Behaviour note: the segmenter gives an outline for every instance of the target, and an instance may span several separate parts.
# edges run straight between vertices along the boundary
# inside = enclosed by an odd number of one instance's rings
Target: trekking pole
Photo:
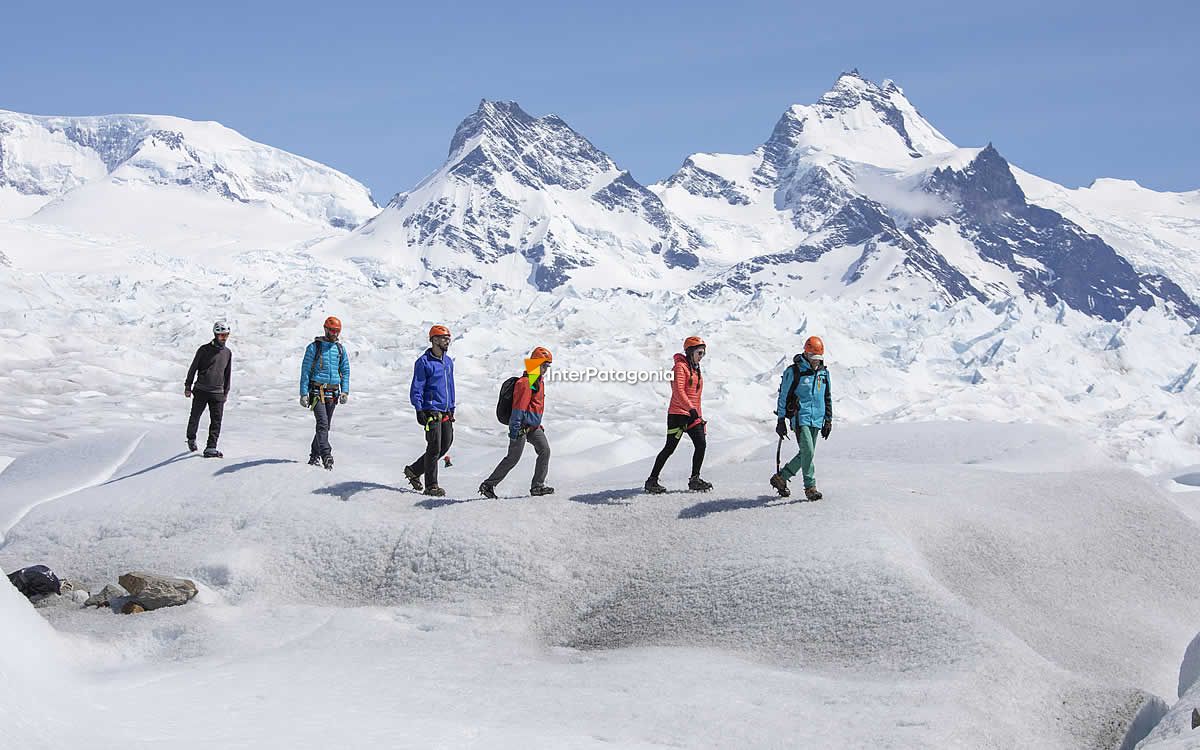
[[[780,470],[781,450],[782,443],[783,441],[783,437],[779,435],[778,439],[776,455],[776,473],[778,474]]]

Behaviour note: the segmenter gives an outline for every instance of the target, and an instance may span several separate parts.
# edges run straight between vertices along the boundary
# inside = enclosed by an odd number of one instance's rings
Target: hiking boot
[[[545,485],[531,486],[530,492],[531,496],[542,496],[554,494],[554,488]]]
[[[804,487],[805,498],[810,501],[814,501],[822,499],[823,495],[815,486],[811,487]]]
[[[713,485],[705,480],[704,480],[697,475],[690,478],[689,481],[689,489],[695,491],[708,491],[712,489]]]
[[[310,458],[308,460],[308,465],[318,467],[322,466],[321,460],[319,456],[315,455],[310,455]]]
[[[331,471],[334,467],[334,460],[332,456],[325,456],[321,459],[323,468]]]
[[[203,458],[223,458],[223,454],[219,450],[215,448],[206,448],[203,453]]]
[[[428,496],[437,497],[444,497],[446,494],[445,490],[436,485],[431,485],[425,489],[423,494]]]
[[[412,470],[409,466],[404,467],[404,476],[409,482],[413,489],[419,492],[423,490],[423,486],[421,476]]]
[[[770,479],[771,486],[776,489],[780,497],[790,497],[790,490],[788,487],[787,480],[783,478],[781,474],[775,473]]]
[[[497,499],[494,489],[494,486],[485,482],[480,485],[478,490],[483,497],[489,499]]]
[[[667,492],[666,488],[660,484],[658,478],[651,478],[647,479],[644,485],[644,492],[651,494],[662,494]]]
[[[198,449],[198,445],[194,439],[187,439],[187,447],[190,452],[196,452]]]

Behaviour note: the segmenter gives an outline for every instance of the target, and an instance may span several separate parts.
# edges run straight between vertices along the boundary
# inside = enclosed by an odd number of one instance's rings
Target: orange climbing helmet
[[[683,347],[685,351],[695,347],[706,347],[704,340],[698,336],[688,336],[683,343]]]
[[[339,334],[342,328],[342,324],[339,318],[332,316],[328,316],[324,322],[323,327],[328,330],[332,331]]]
[[[440,325],[433,325],[429,331],[429,338],[432,338],[436,336],[451,336],[450,330],[446,326]]]
[[[551,352],[544,347],[538,345],[532,352],[529,359],[542,359],[552,363],[553,359]]]
[[[817,336],[810,336],[806,341],[804,345],[804,354],[816,357],[823,357],[824,353],[824,345],[822,339]]]

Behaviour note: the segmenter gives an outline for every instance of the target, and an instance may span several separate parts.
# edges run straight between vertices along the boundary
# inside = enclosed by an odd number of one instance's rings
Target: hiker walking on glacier
[[[227,343],[231,330],[227,322],[219,321],[213,325],[213,340],[198,347],[185,379],[184,396],[192,399],[190,416],[187,424],[186,437],[189,451],[195,452],[198,448],[196,440],[201,415],[207,408],[209,415],[209,427],[206,447],[203,454],[204,458],[222,458],[223,454],[217,448],[222,425],[224,408],[230,388],[232,355]]]
[[[315,434],[310,447],[309,465],[321,466],[332,471],[334,464],[329,436],[332,417],[337,406],[347,403],[350,390],[350,363],[344,347],[340,340],[342,325],[338,318],[331,316],[324,321],[324,336],[315,338],[306,348],[300,371],[300,404],[313,411],[315,419]]]
[[[454,363],[447,351],[451,342],[451,332],[444,325],[433,325],[429,332],[430,347],[416,360],[410,388],[410,401],[416,412],[417,423],[423,428],[426,442],[425,452],[404,469],[404,475],[413,488],[429,496],[440,497],[446,493],[438,484],[438,464],[440,459],[449,452],[453,439],[453,428],[455,404]]]
[[[690,477],[688,486],[691,491],[708,491],[714,486],[700,477],[700,473],[706,450],[706,422],[703,418],[701,401],[703,380],[700,364],[706,353],[706,344],[699,336],[689,336],[683,343],[684,353],[675,353],[672,384],[672,394],[668,409],[666,444],[656,457],[651,473],[644,486],[645,492],[653,494],[666,493],[666,488],[660,484],[659,477],[666,462],[676,449],[684,434],[691,438],[694,448]]]
[[[806,500],[819,500],[823,496],[816,486],[814,460],[817,435],[827,440],[830,435],[833,415],[829,374],[824,364],[824,343],[818,336],[811,336],[806,341],[802,353],[795,356],[792,364],[783,373],[777,401],[777,422],[776,431],[781,441],[787,437],[788,423],[790,422],[799,446],[798,454],[770,478],[770,484],[783,497],[791,496],[787,482],[796,475],[802,475]]]
[[[537,456],[530,492],[534,496],[552,495],[555,489],[545,485],[550,459],[550,449],[542,423],[544,407],[546,381],[545,377],[552,364],[552,356],[547,348],[539,346],[532,351],[521,376],[508,379],[502,387],[498,407],[497,418],[504,416],[504,406],[508,407],[507,421],[509,438],[508,453],[479,487],[479,491],[484,497],[495,499],[495,488],[519,462],[526,442],[533,446]]]

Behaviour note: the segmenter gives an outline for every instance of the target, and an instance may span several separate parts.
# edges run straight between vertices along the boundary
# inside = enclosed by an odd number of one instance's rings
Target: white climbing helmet
[[[221,320],[213,324],[213,335],[231,334],[231,328],[225,321]]]

